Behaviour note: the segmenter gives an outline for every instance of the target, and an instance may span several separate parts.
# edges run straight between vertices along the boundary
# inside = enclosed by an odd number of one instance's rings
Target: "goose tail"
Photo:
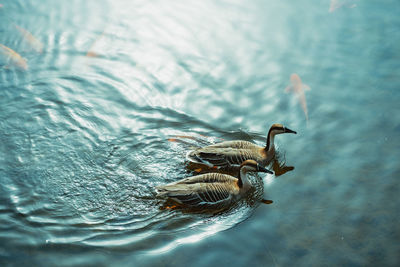
[[[195,150],[191,150],[193,151],[189,151],[186,155],[186,159],[191,162],[194,163],[201,164],[205,165],[209,167],[214,167],[212,166],[214,165],[209,162],[204,160],[200,157],[197,154]]]

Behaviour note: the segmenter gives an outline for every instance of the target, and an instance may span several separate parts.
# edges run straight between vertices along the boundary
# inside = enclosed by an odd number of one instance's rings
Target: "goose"
[[[215,173],[209,173],[198,175],[183,179],[179,181],[156,187],[157,192],[157,197],[161,197],[168,198],[183,206],[193,208],[205,207],[208,208],[217,208],[221,209],[226,208],[243,197],[252,186],[247,177],[247,172],[263,172],[273,174],[273,172],[266,169],[253,160],[245,160],[240,166],[238,178],[227,174]]]
[[[189,162],[196,164],[205,165],[211,168],[224,170],[237,169],[243,161],[250,159],[254,160],[262,166],[265,166],[270,163],[273,158],[275,153],[274,138],[276,134],[290,133],[297,134],[296,132],[282,125],[276,123],[270,127],[265,147],[259,146],[251,142],[240,140],[230,141],[226,141],[219,143],[195,149],[187,153],[186,157]]]

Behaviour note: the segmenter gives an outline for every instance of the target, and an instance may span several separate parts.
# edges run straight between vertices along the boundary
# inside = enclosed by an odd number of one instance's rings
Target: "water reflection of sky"
[[[398,169],[400,117],[397,108],[399,101],[399,18],[397,1],[300,1],[250,2],[198,1],[180,2],[119,0],[115,1],[64,2],[2,1],[0,7],[0,43],[26,59],[27,69],[2,46],[0,53],[0,174],[3,178],[0,188],[0,242],[0,263],[15,265],[30,263],[71,265],[80,263],[130,265],[249,265],[349,265],[398,265]],[[280,122],[297,131],[297,136],[278,136],[275,141],[283,163],[295,169],[278,176],[264,176],[263,198],[274,200],[272,205],[258,205],[259,196],[227,213],[214,216],[159,210],[160,202],[154,199],[154,187],[192,174],[184,168],[186,151],[197,142],[190,139],[188,145],[167,141],[175,136],[191,136],[213,143],[222,140],[245,139],[264,146],[268,127],[275,122]],[[43,45],[28,40],[25,30]],[[287,86],[293,86],[290,93],[283,92]],[[291,79],[295,73],[302,80]],[[304,104],[309,118],[307,123]]]

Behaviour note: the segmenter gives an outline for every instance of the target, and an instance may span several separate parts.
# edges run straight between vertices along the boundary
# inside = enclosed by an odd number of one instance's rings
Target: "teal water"
[[[398,0],[376,1],[347,1],[330,13],[330,1],[58,1],[7,1],[0,1],[0,44],[9,47],[26,59],[28,67],[26,71],[0,52],[0,266],[11,266],[186,266],[398,266],[400,262],[399,193],[400,164],[400,92],[400,4]],[[295,169],[280,176],[263,175],[263,184],[253,179],[255,188],[250,197],[228,211],[214,215],[160,209],[164,203],[155,198],[155,186],[178,180],[194,174],[185,168],[185,154],[189,147],[224,140],[244,139],[264,145],[269,124],[281,122],[299,134],[277,136],[276,143],[283,163]],[[294,72],[312,89],[305,92],[308,121],[296,95],[284,92]],[[15,26],[29,31],[43,45],[41,53],[36,42],[29,41]],[[182,135],[196,137],[187,141],[188,145],[167,140]],[[260,204],[261,198],[273,200],[273,205]]]

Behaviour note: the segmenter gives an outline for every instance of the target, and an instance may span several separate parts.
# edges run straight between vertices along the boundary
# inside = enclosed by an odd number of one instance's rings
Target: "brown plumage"
[[[238,178],[226,174],[216,173],[209,173],[186,178],[180,181],[157,187],[158,197],[166,197],[171,199],[182,205],[189,207],[201,207],[224,208],[228,207],[242,197],[251,187],[251,185],[247,177],[247,172],[263,172],[272,173],[272,172],[264,168],[253,160],[247,160],[241,164]]]
[[[187,159],[192,163],[205,165],[209,167],[224,170],[238,168],[242,162],[249,159],[254,160],[262,166],[265,166],[270,163],[275,153],[274,140],[275,135],[285,133],[292,133],[296,134],[296,132],[285,127],[281,124],[273,124],[269,129],[266,146],[262,147],[250,142],[241,140],[227,141],[189,151],[187,154]]]

